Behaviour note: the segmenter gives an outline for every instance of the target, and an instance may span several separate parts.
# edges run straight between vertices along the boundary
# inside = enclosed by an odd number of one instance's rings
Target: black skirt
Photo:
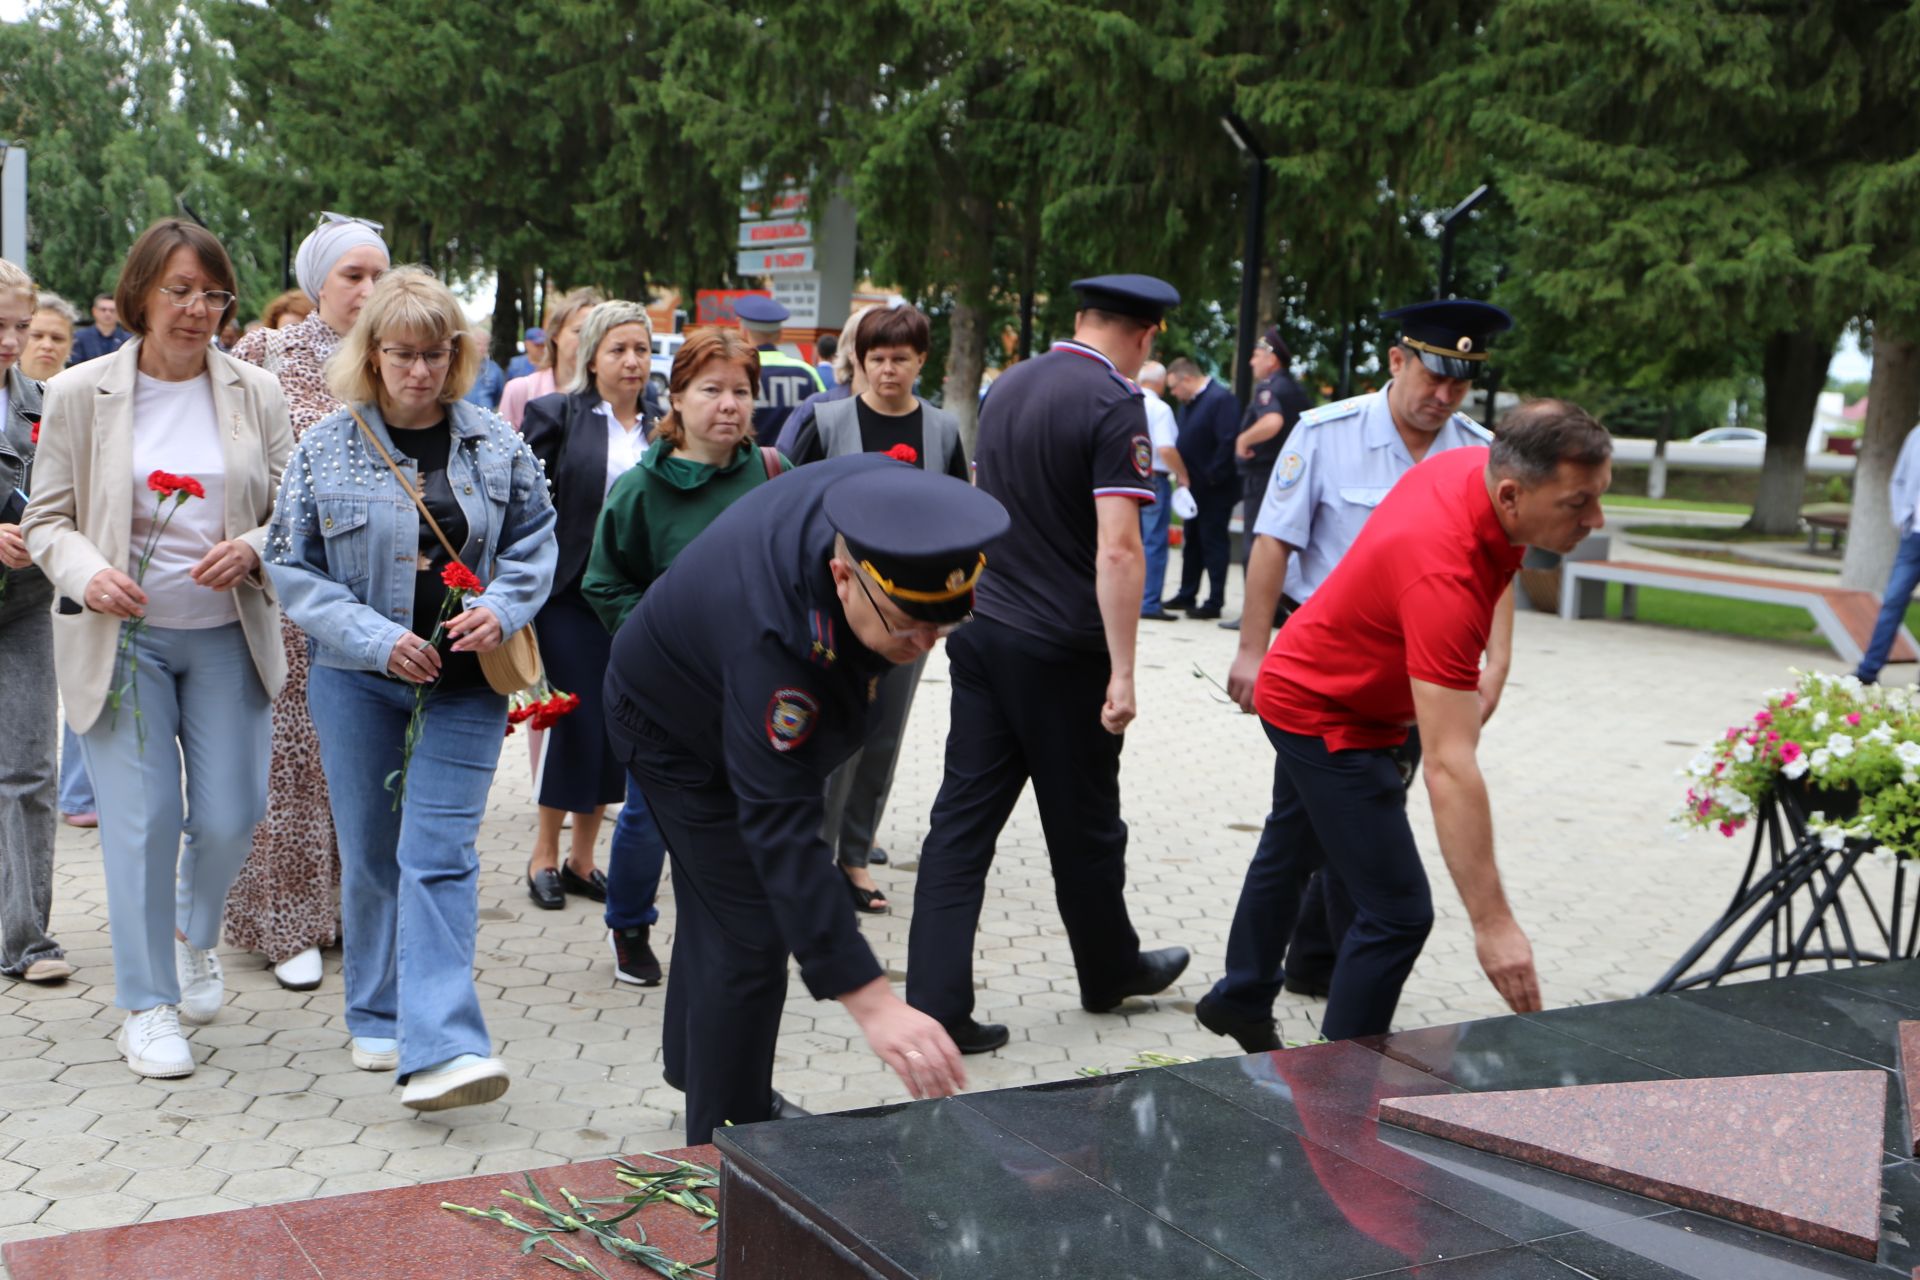
[[[578,696],[581,704],[547,731],[539,776],[538,802],[541,806],[577,813],[590,812],[600,806],[621,801],[626,793],[624,771],[613,755],[606,735],[602,686],[609,661],[611,636],[575,587],[553,595],[536,617],[534,624],[548,681],[554,689]]]

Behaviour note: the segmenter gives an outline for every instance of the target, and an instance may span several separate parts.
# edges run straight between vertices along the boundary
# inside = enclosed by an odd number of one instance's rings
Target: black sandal
[[[857,911],[867,914],[884,914],[890,912],[890,905],[884,900],[886,896],[883,890],[863,888],[848,881]],[[876,906],[876,899],[881,900]]]

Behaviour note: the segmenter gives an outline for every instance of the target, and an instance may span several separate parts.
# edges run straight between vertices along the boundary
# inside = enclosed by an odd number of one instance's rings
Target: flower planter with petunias
[[[1652,988],[1656,992],[1716,983],[1730,974],[1765,967],[1771,976],[1788,976],[1808,964],[1826,967],[1914,957],[1920,944],[1919,872],[1909,865],[1920,856],[1920,689],[1865,685],[1851,676],[1798,672],[1795,687],[1767,692],[1753,715],[1702,747],[1684,767],[1685,793],[1673,822],[1685,832],[1706,831],[1733,838],[1752,828],[1750,854],[1740,883],[1722,916]]]

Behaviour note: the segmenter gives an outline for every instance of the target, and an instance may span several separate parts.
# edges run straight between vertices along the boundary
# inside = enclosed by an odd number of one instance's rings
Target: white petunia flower
[[[1783,775],[1790,780],[1796,780],[1808,773],[1809,765],[1807,757],[1803,756],[1783,766],[1781,771]]]
[[[1816,712],[1812,722],[1812,729],[1816,732],[1825,731],[1830,719],[1829,714],[1823,710]]]
[[[1841,849],[1844,845],[1847,833],[1840,827],[1827,827],[1819,831],[1819,837],[1822,848],[1828,851],[1835,851]]]
[[[1743,764],[1751,762],[1756,754],[1750,742],[1743,738],[1734,742],[1732,749],[1732,757],[1735,762]]]
[[[1831,752],[1826,748],[1818,748],[1812,752],[1808,758],[1811,762],[1813,769],[1824,770],[1831,761]]]
[[[1834,733],[1827,739],[1827,748],[1835,757],[1844,758],[1851,755],[1855,746],[1854,740],[1849,736],[1843,733]]]

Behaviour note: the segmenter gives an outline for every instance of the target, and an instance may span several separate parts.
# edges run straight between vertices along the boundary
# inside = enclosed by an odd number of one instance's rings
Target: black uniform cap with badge
[[[962,621],[973,611],[974,589],[987,564],[986,548],[1009,530],[1011,520],[1002,503],[966,482],[904,463],[860,471],[834,483],[821,498],[827,520],[845,541],[856,565],[902,612],[919,621],[939,625]]]
[[[1166,282],[1151,276],[1136,274],[1110,274],[1073,281],[1071,285],[1083,309],[1093,309],[1140,320],[1154,326],[1160,325],[1166,311],[1178,305],[1181,299],[1178,291]]]
[[[1428,370],[1441,377],[1470,380],[1478,376],[1488,359],[1491,336],[1512,328],[1513,320],[1506,310],[1488,303],[1470,299],[1448,299],[1413,304],[1382,313],[1382,318],[1401,321],[1401,344],[1414,352]]]

